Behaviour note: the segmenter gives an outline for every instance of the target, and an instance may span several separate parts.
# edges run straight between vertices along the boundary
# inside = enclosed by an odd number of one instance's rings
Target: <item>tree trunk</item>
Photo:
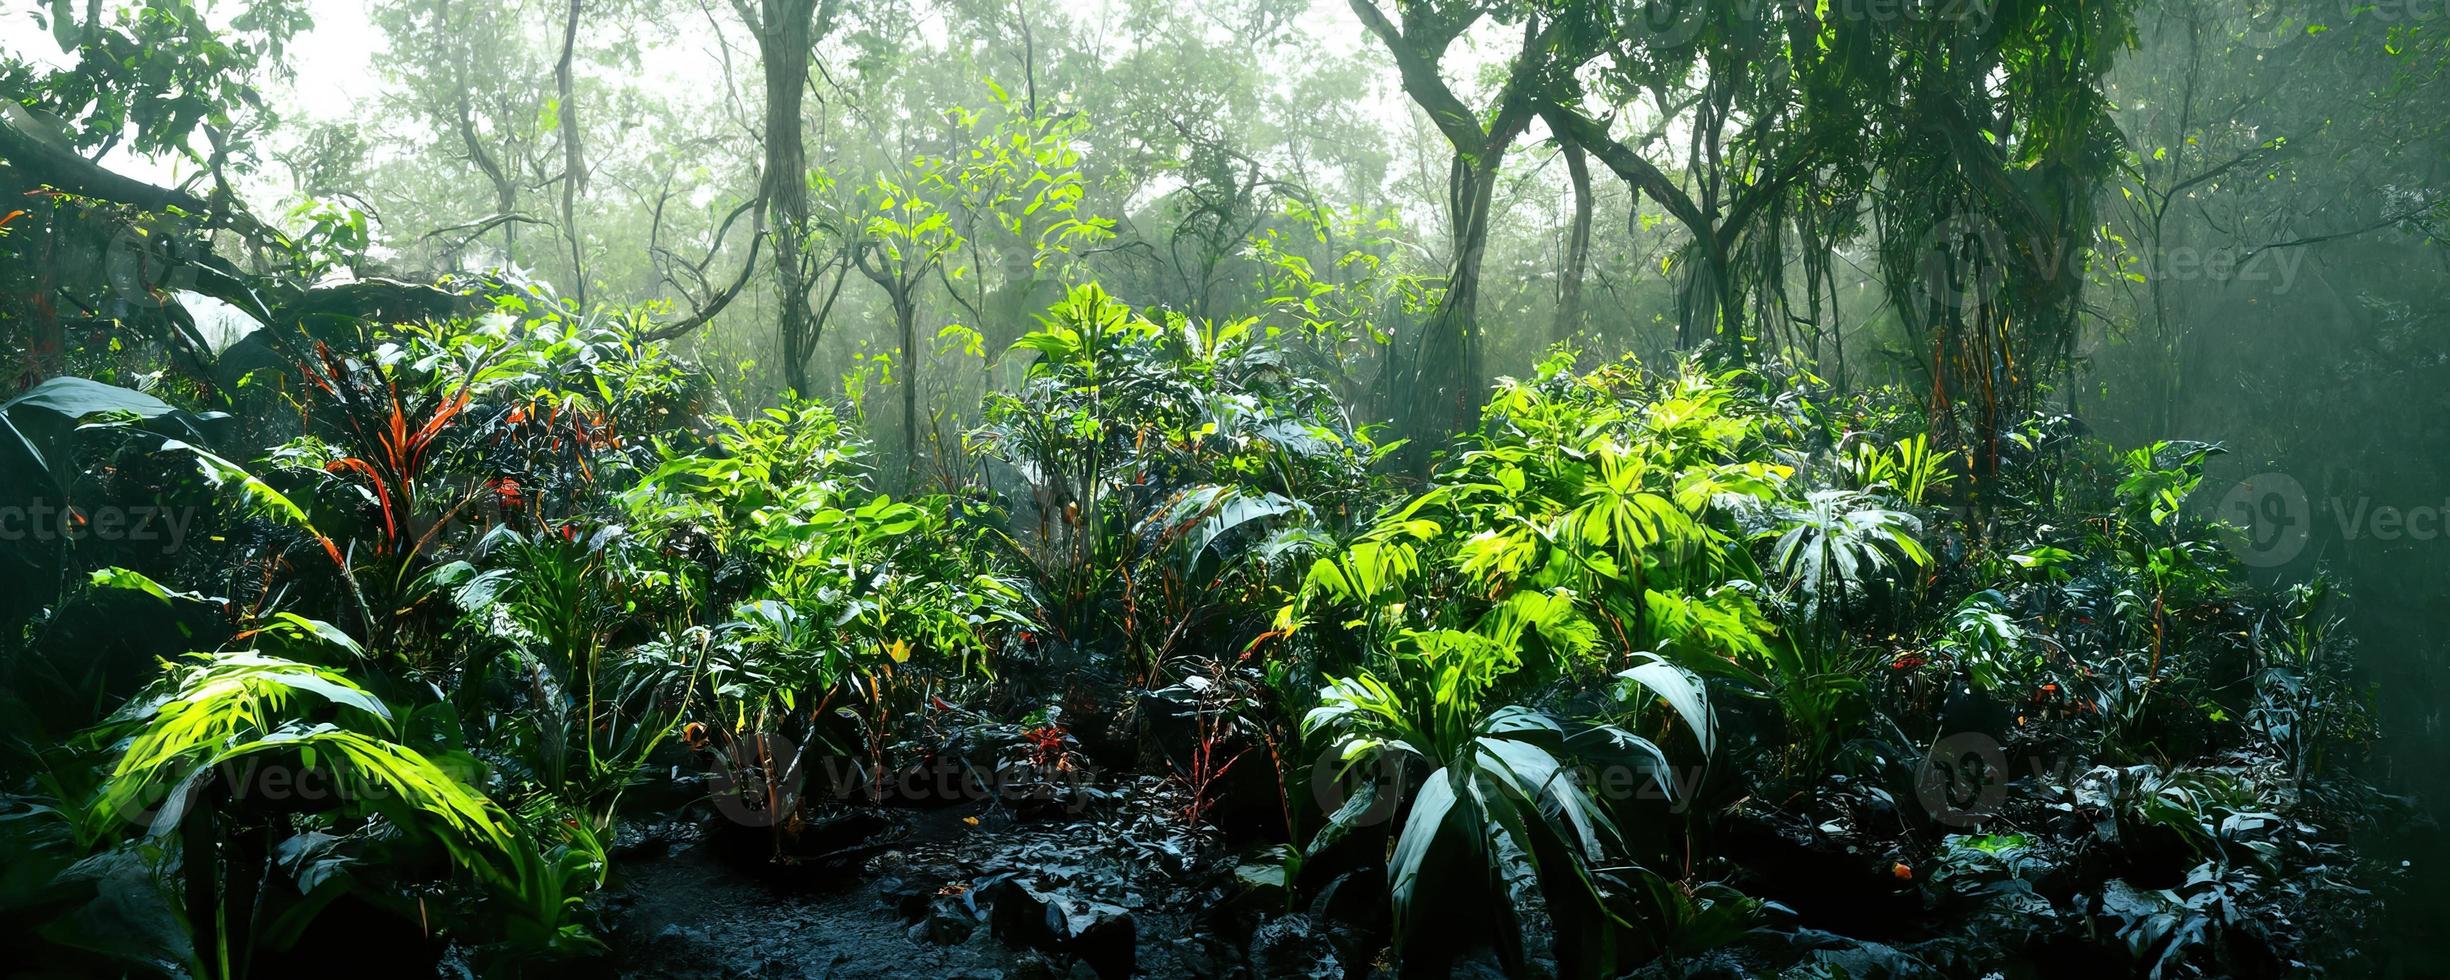
[[[1482,352],[1476,314],[1478,284],[1488,237],[1496,177],[1503,157],[1503,147],[1484,153],[1476,165],[1459,151],[1450,170],[1450,195],[1453,214],[1450,235],[1451,254],[1445,293],[1420,337],[1413,372],[1413,390],[1409,393],[1417,431],[1445,434],[1462,431],[1471,425],[1476,389],[1482,376]]]
[[[810,308],[806,255],[810,213],[806,182],[806,162],[801,113],[811,62],[818,0],[763,0],[763,15],[756,24],[765,88],[763,191],[775,220],[771,230],[779,313],[778,327],[786,348],[786,367],[792,374],[818,340]]]
[[[1454,154],[1450,172],[1451,258],[1445,293],[1414,348],[1414,365],[1404,376],[1413,390],[1392,392],[1411,409],[1407,427],[1417,438],[1408,454],[1417,469],[1425,469],[1435,444],[1470,425],[1485,371],[1476,316],[1477,294],[1496,182],[1504,156],[1537,111],[1536,90],[1557,61],[1557,24],[1536,15],[1522,18],[1522,42],[1506,79],[1486,114],[1468,107],[1448,86],[1438,66],[1451,43],[1488,12],[1484,8],[1438,9],[1422,4],[1398,5],[1400,28],[1374,0],[1347,0],[1353,12],[1394,58],[1404,90],[1446,139]]]
[[[1631,189],[1661,205],[1694,237],[1695,279],[1688,281],[1685,294],[1688,306],[1697,299],[1708,303],[1710,310],[1687,309],[1680,325],[1680,343],[1689,346],[1697,342],[1693,330],[1707,324],[1723,346],[1722,358],[1744,364],[1751,357],[1744,337],[1740,279],[1733,272],[1732,247],[1764,212],[1805,170],[1794,160],[1745,187],[1722,210],[1713,202],[1697,202],[1655,165],[1609,134],[1607,127],[1566,104],[1550,102],[1540,112],[1560,141],[1581,146],[1628,184]]]
[[[583,182],[584,167],[576,105],[573,94],[575,49],[584,0],[570,0],[565,26],[563,49],[556,70],[559,127],[564,153],[562,192],[563,234],[568,241],[572,266],[572,287],[582,315],[587,308],[587,289],[581,241],[575,215],[576,198]]]
[[[810,390],[807,362],[812,352],[809,348],[813,345],[794,332],[785,329],[780,336],[783,372],[786,386],[795,395],[803,396]]]
[[[915,329],[915,292],[917,287],[914,283],[910,288],[895,292],[892,299],[900,339],[902,415],[906,467],[905,491],[915,486],[921,447],[917,438],[917,415],[918,368]]]
[[[1561,144],[1573,195],[1573,212],[1567,235],[1563,267],[1560,273],[1556,317],[1551,340],[1561,343],[1571,340],[1582,326],[1582,297],[1590,243],[1594,208],[1589,167],[1584,149],[1578,144],[1569,141]]]

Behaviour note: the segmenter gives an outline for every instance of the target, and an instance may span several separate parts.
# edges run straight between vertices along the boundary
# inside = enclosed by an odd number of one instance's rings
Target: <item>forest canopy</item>
[[[0,19],[0,938],[54,975],[277,976],[336,967],[406,975],[1988,976],[2422,974],[2444,781],[2445,493],[2425,466],[2450,389],[2437,342],[2450,286],[2450,6],[2389,0],[28,0]]]

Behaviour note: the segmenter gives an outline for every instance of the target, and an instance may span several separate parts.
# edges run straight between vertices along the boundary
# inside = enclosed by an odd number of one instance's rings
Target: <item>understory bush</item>
[[[10,494],[77,508],[188,507],[192,555],[158,559],[98,539],[12,552],[4,684],[11,706],[0,824],[10,941],[102,969],[236,977],[303,963],[335,922],[372,947],[506,972],[556,969],[600,953],[598,906],[625,823],[682,818],[746,839],[742,861],[774,868],[857,864],[889,808],[933,805],[908,776],[943,769],[999,806],[1079,815],[1141,773],[1174,788],[1173,820],[1277,889],[1239,928],[1301,922],[1348,961],[1434,976],[1484,958],[1506,971],[1592,977],[1695,969],[1804,975],[1959,974],[2006,963],[2160,976],[2289,972],[2321,962],[2354,924],[2348,835],[2387,811],[2341,768],[2373,735],[2324,582],[2266,590],[2248,582],[2193,502],[2216,446],[2167,442],[2114,453],[2052,416],[2017,424],[1994,480],[1899,391],[1836,394],[1804,372],[1550,357],[1529,377],[1496,384],[1476,422],[1417,477],[1258,321],[1211,323],[1075,287],[1004,355],[1022,364],[922,493],[885,494],[851,417],[814,401],[727,411],[691,367],[619,314],[583,314],[538,287],[473,280],[450,286],[466,314],[266,339],[276,360],[230,418],[96,382],[59,379],[9,403]]]

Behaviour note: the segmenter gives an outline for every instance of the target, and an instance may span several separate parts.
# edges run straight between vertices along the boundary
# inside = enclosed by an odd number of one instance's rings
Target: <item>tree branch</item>
[[[744,212],[755,209],[750,251],[732,283],[689,316],[679,321],[650,328],[641,334],[645,340],[669,340],[686,334],[706,324],[736,299],[752,276],[764,237],[763,222],[766,199],[762,193],[751,201],[734,210],[719,227],[705,260],[695,266],[701,275],[721,248],[730,228]]]

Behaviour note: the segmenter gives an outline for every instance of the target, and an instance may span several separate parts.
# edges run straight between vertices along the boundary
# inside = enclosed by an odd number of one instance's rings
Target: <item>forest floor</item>
[[[628,835],[615,862],[619,874],[605,907],[611,955],[626,976],[654,977],[938,977],[1013,978],[1212,975],[1239,952],[1194,926],[1223,897],[1232,874],[1180,829],[1174,794],[1151,779],[1122,789],[1111,804],[1067,819],[1028,820],[996,801],[886,811],[884,823],[858,828],[873,835],[838,858],[775,867],[762,861],[762,832],[723,824],[660,823]]]

